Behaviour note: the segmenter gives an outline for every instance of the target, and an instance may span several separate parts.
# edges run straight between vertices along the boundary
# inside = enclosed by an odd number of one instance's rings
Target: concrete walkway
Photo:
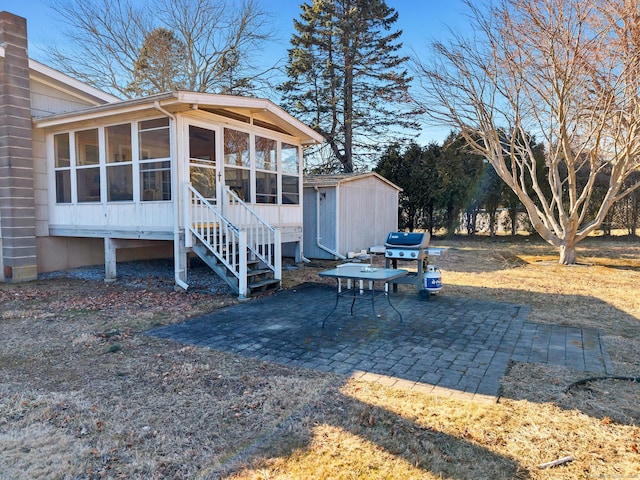
[[[510,360],[558,365],[593,374],[605,374],[611,371],[609,358],[597,330],[535,324],[526,321],[530,309],[526,306],[502,302],[489,302],[440,294],[427,301],[419,299],[416,293],[392,293],[391,302],[402,313],[403,322],[382,297],[375,301],[379,318],[373,318],[370,300],[355,302],[354,315],[350,314],[351,300],[341,298],[335,312],[327,319],[325,328],[321,328],[322,321],[335,305],[335,289],[324,285],[308,284],[295,289],[240,303],[185,322],[149,330],[146,334],[175,341],[234,353],[261,360],[331,372],[437,394],[495,398],[499,391],[499,384]]]

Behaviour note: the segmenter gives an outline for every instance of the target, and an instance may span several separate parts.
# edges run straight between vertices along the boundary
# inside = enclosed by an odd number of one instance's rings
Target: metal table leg
[[[326,321],[337,309],[340,297],[343,296],[340,279],[337,279],[337,290],[335,303],[333,308],[324,318],[322,322],[322,328],[324,328]],[[389,292],[389,283],[385,282],[383,295],[386,297],[389,305],[398,315],[402,323],[403,320],[402,314],[391,302]],[[370,281],[371,301],[372,311],[375,319],[378,320],[378,317],[375,306],[375,296],[376,298],[375,281]],[[350,314],[353,315],[353,311],[356,299],[357,291],[358,290],[354,284],[351,289],[352,291],[352,298],[350,310]]]
[[[337,280],[337,287],[336,300],[333,308],[324,318],[322,322],[322,328],[324,328],[326,320],[329,317],[336,311],[338,304],[339,299],[341,295],[341,282],[339,278],[335,280]]]
[[[397,313],[399,317],[401,322],[403,321],[402,314],[392,305],[390,301],[390,297],[388,289],[389,284],[385,282],[385,291],[384,295],[386,296],[389,306]],[[393,284],[395,285],[393,286],[397,288],[397,285]],[[394,291],[396,291],[395,288]]]
[[[350,313],[353,317],[353,308],[355,304],[356,298],[356,289],[355,280],[354,283],[352,290],[353,294],[352,295],[352,301],[350,311]]]

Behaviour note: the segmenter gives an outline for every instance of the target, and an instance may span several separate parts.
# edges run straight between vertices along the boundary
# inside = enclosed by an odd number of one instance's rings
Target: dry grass
[[[626,381],[596,381],[565,389],[585,374],[547,365],[513,364],[503,380],[500,402],[491,403],[445,398],[274,364],[142,336],[141,331],[156,325],[179,321],[236,301],[230,298],[71,280],[54,280],[20,285],[0,285],[0,479],[232,478],[237,479],[385,478],[518,479],[640,478],[640,386]],[[640,241],[592,239],[580,245],[580,266],[560,267],[552,250],[538,241],[484,239],[433,242],[450,248],[447,255],[434,260],[443,272],[444,288],[441,294],[505,300],[532,305],[531,321],[601,328],[617,375],[640,376]],[[308,280],[318,281],[317,271],[333,263],[319,262],[286,273],[287,288]],[[537,465],[571,454],[573,462],[542,470]]]

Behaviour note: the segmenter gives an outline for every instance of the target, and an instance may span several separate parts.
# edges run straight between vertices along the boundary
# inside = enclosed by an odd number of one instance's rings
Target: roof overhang
[[[33,119],[35,124],[39,128],[57,127],[68,124],[126,114],[155,110],[164,111],[174,114],[187,111],[199,110],[216,113],[227,114],[232,118],[243,117],[250,125],[259,125],[263,123],[274,127],[278,130],[299,139],[301,144],[308,145],[323,143],[324,139],[320,134],[295,118],[267,99],[182,91],[176,91],[135,99],[120,101],[72,112]]]

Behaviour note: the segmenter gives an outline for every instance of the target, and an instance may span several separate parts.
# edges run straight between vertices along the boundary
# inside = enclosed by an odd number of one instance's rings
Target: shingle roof
[[[375,172],[367,172],[365,173],[326,174],[318,175],[305,175],[303,179],[303,185],[306,187],[324,186],[322,187],[334,187],[344,183],[360,180],[364,178],[373,177],[378,179],[401,192],[402,188]]]

